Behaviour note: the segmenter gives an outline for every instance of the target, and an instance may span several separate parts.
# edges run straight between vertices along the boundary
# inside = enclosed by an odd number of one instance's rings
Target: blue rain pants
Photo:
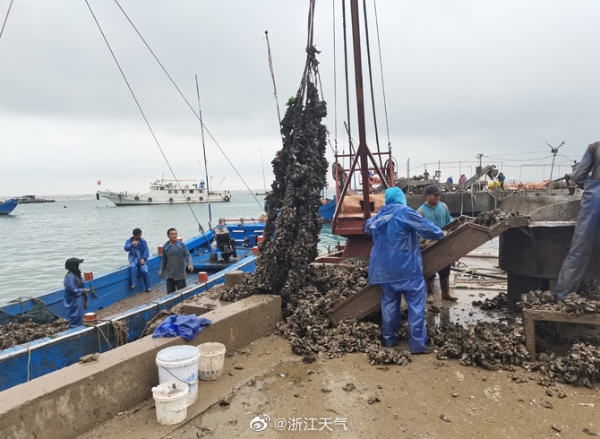
[[[580,208],[574,233],[572,238],[570,250],[562,265],[557,284],[555,294],[557,300],[562,301],[570,294],[578,290],[586,272],[591,259],[593,249],[600,242],[600,180],[591,180],[585,182]]]
[[[130,267],[131,283],[133,287],[137,285],[138,272],[141,278],[145,290],[149,290],[151,287],[150,277],[147,263],[143,265],[141,265],[137,262],[130,263]]]
[[[426,284],[422,275],[421,277],[403,280],[390,283],[380,283],[383,290],[381,305],[382,315],[382,337],[384,345],[390,347],[395,345],[399,339],[398,331],[400,327],[401,319],[400,305],[402,293],[408,306],[408,319],[409,347],[410,351],[414,353],[425,351],[428,338],[425,323]]]

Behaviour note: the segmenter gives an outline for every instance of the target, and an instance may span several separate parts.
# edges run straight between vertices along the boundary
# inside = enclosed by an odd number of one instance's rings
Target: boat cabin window
[[[172,190],[168,190],[168,193],[171,194],[172,192]]]
[[[161,185],[160,190],[164,190],[164,186],[163,188]]]

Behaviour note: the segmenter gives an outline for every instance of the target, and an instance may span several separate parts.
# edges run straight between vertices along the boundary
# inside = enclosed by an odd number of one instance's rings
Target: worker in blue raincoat
[[[368,280],[370,284],[379,284],[383,290],[381,306],[382,312],[382,336],[384,345],[390,347],[395,345],[399,338],[398,332],[401,320],[400,307],[402,293],[408,306],[409,349],[413,353],[431,353],[433,349],[426,347],[427,335],[425,320],[426,286],[423,276],[423,263],[417,235],[430,239],[438,240],[444,237],[444,232],[427,219],[422,217],[414,210],[406,205],[406,197],[400,188],[390,188],[385,191],[385,204],[376,215],[368,220],[365,226],[365,232],[372,236],[373,246],[370,257]]]
[[[149,250],[147,242],[142,236],[142,232],[140,228],[135,228],[132,234],[133,236],[126,241],[123,249],[128,252],[128,258],[130,270],[131,284],[131,289],[135,289],[137,286],[138,272],[142,280],[144,291],[150,292],[151,282],[147,262],[149,255]]]
[[[580,210],[578,215],[569,253],[563,263],[558,279],[555,291],[556,300],[563,301],[570,294],[578,290],[589,265],[594,247],[599,245],[600,237],[600,141],[589,145],[581,161],[577,166],[573,175],[573,180],[583,191]]]
[[[69,328],[74,328],[83,325],[83,317],[85,306],[85,301],[86,297],[89,292],[88,288],[83,288],[84,285],[79,267],[79,264],[83,263],[84,259],[70,258],[65,263],[65,267],[68,271],[64,279],[64,284],[65,292],[64,297],[65,315],[69,322]]]

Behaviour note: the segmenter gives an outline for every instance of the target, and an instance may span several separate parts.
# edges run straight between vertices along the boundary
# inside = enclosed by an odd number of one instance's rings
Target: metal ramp
[[[530,217],[521,216],[508,218],[490,227],[481,226],[473,223],[471,218],[462,216],[456,219],[442,229],[449,232],[446,237],[422,250],[424,277],[429,277],[476,249],[486,242],[498,236],[509,229],[527,226]],[[377,285],[370,285],[336,305],[329,313],[329,317],[332,323],[336,325],[345,318],[352,318],[361,319],[380,308],[382,289]]]

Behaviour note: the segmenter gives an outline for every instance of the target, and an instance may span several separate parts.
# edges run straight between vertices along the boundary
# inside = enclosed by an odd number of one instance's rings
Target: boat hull
[[[0,215],[7,215],[11,213],[16,207],[19,202],[19,198],[13,198],[8,200],[7,200],[0,203]]]
[[[130,206],[153,205],[159,205],[197,203],[213,203],[228,202],[232,199],[230,194],[212,194],[208,196],[204,195],[195,197],[189,196],[184,197],[180,195],[179,197],[175,196],[166,198],[156,196],[156,195],[147,193],[139,194],[118,193],[106,191],[97,191],[97,199],[104,198],[112,202],[117,206]]]
[[[255,272],[255,256],[252,252],[252,247],[257,245],[257,237],[263,233],[264,223],[255,223],[232,226],[228,226],[231,238],[236,239],[237,257],[227,260],[211,261],[210,243],[215,233],[211,230],[186,242],[194,261],[194,270],[199,271],[206,271],[210,274],[208,282],[193,284],[188,281],[189,287],[118,314],[108,317],[95,327],[82,326],[47,337],[0,351],[0,391],[78,362],[82,356],[97,352],[103,352],[115,346],[115,339],[110,320],[124,322],[127,326],[129,342],[138,339],[143,333],[148,323],[159,311],[168,309],[192,296],[202,293],[212,286],[224,282],[226,272],[233,270],[240,270],[246,272]],[[131,290],[130,271],[128,265],[84,283],[85,288],[93,288],[97,297],[90,297],[90,305],[86,312],[96,311],[138,293],[142,294],[140,284],[136,290]],[[30,310],[34,302],[26,298],[22,301],[0,305],[0,324],[6,323],[10,317],[24,313]],[[34,298],[44,302],[50,310],[61,317],[65,316],[63,298],[65,289],[58,289]],[[147,260],[153,288],[164,281],[157,276],[160,265],[160,256],[154,255]]]

